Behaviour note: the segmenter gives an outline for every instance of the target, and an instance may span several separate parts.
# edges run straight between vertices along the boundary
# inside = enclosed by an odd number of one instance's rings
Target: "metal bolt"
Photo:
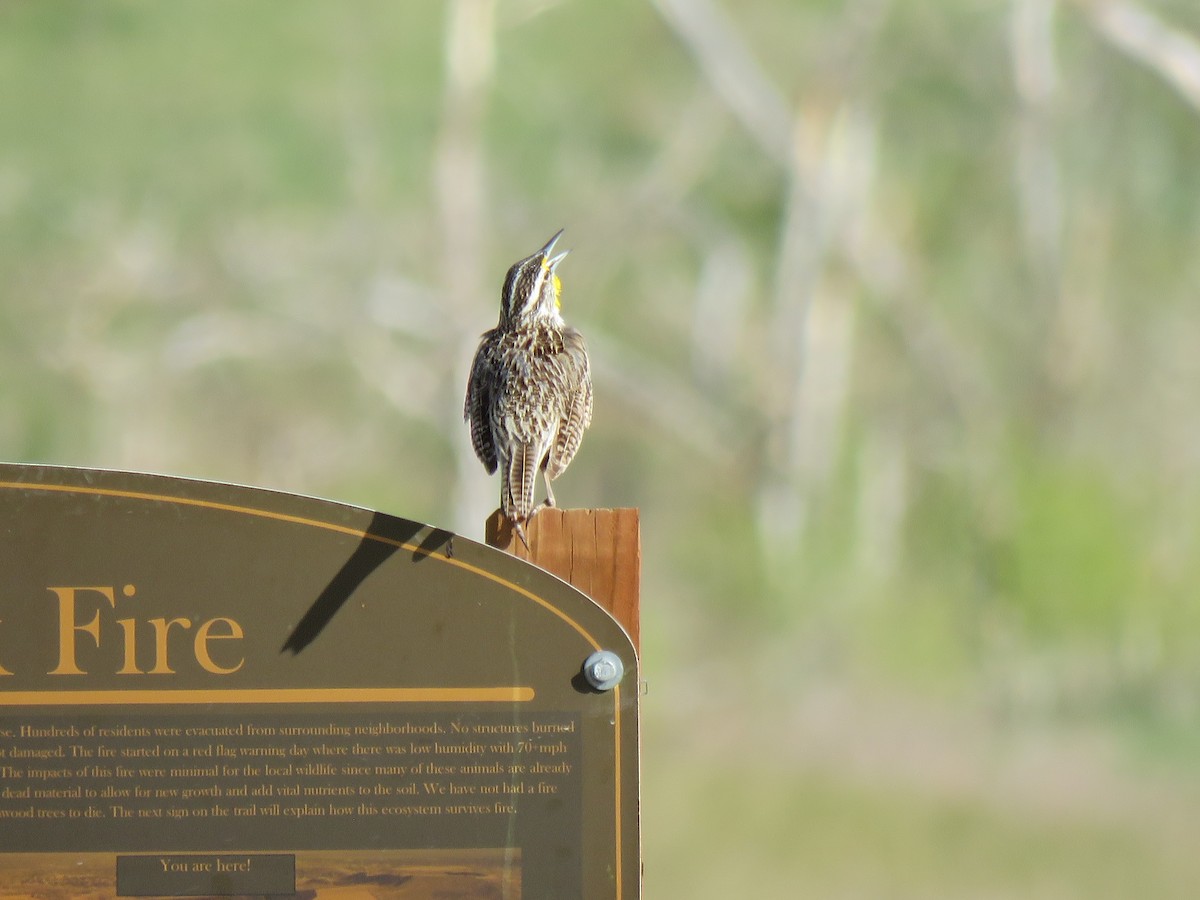
[[[583,665],[583,674],[588,683],[595,689],[599,691],[607,691],[612,689],[620,683],[624,675],[624,666],[620,657],[612,651],[602,650],[594,653],[587,658]]]

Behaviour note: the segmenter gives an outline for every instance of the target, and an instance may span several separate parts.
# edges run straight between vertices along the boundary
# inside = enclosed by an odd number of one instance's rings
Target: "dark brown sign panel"
[[[0,464],[0,897],[348,896],[351,889],[369,890],[374,897],[635,899],[639,894],[637,659],[628,637],[608,614],[573,587],[508,555],[437,529],[359,508],[255,489],[148,475]],[[624,665],[624,681],[609,691],[594,691],[579,674],[584,660],[598,650],[613,651]]]

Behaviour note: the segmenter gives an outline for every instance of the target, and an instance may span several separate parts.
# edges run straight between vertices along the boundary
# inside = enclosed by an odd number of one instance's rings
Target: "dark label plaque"
[[[319,895],[342,888],[370,889],[376,897],[636,898],[639,892],[637,658],[625,633],[605,611],[567,584],[506,554],[427,526],[354,507],[250,488],[127,473],[8,465],[0,470],[0,885],[27,897]],[[624,682],[607,692],[592,691],[578,674],[583,661],[596,650],[614,651],[624,664]]]
[[[136,897],[190,897],[219,895],[291,895],[295,893],[295,855],[271,854],[209,854],[199,855],[155,854],[143,856],[118,856],[116,862],[117,895]]]

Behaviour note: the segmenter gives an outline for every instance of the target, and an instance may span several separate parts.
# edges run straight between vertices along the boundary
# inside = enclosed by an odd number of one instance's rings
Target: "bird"
[[[469,372],[464,408],[464,421],[468,424],[473,450],[489,474],[500,472],[500,509],[528,551],[529,545],[524,528],[535,513],[534,496],[537,473],[542,472],[546,489],[545,506],[556,505],[550,482],[562,475],[575,456],[593,414],[593,394],[588,350],[581,332],[566,323],[561,314],[561,282],[556,270],[569,251],[551,255],[564,230],[559,230],[546,244],[508,269],[501,291],[499,318],[496,327],[483,333]]]

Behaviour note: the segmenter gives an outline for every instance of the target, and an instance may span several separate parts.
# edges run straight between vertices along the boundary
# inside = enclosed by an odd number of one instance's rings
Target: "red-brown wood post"
[[[565,509],[546,507],[537,512],[525,527],[529,548],[523,545],[506,518],[498,509],[488,518],[485,528],[486,543],[535,564],[574,586],[612,614],[629,635],[634,646],[640,653],[640,516],[637,508],[601,509]]]

